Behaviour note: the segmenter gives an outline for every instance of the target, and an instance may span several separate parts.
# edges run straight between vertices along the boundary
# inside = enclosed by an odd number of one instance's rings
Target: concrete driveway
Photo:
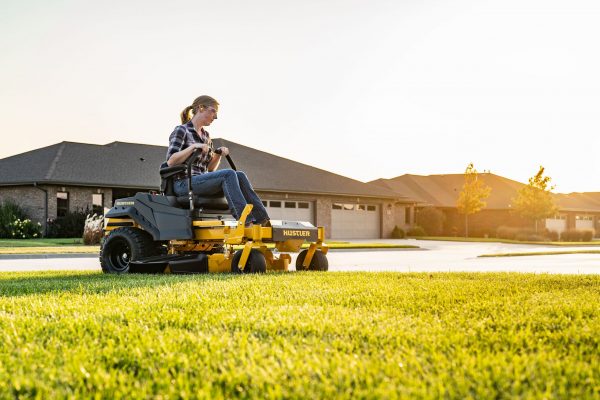
[[[600,250],[600,246],[588,247],[561,247],[538,245],[506,244],[498,243],[471,243],[436,241],[404,240],[381,240],[376,242],[407,244],[417,245],[421,249],[363,250],[331,250],[328,255],[330,271],[386,271],[409,272],[456,272],[460,271],[479,272],[503,271],[508,272],[575,274],[600,274],[600,254],[585,254],[484,258],[476,257],[485,254],[542,251],[582,250],[587,249]],[[88,255],[76,256],[40,256],[29,258],[0,256],[0,271],[69,270],[100,270],[97,255]],[[296,255],[292,254],[294,261]]]

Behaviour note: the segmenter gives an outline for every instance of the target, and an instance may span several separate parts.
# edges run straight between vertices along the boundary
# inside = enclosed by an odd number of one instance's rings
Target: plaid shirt
[[[208,152],[200,155],[196,160],[192,166],[192,175],[204,174],[204,173],[208,172],[208,165],[213,156],[213,145],[208,132],[201,128],[200,134],[196,131],[191,121],[185,124],[177,126],[171,134],[169,138],[169,146],[167,151],[166,160],[168,160],[174,154],[190,146],[195,143],[199,143],[208,144],[210,148]],[[175,179],[185,179],[185,173],[175,175]]]

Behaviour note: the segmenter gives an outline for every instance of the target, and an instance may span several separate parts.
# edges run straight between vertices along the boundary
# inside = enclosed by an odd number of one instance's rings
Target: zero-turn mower
[[[310,243],[309,248],[301,251],[296,260],[296,270],[310,270],[325,271],[329,268],[326,256],[328,248],[324,243],[324,228],[315,226],[307,222],[271,220],[271,226],[245,224],[253,207],[250,203],[246,206],[238,220],[233,219],[223,193],[208,197],[200,197],[189,190],[188,196],[176,196],[173,189],[174,176],[183,172],[187,174],[188,188],[191,188],[191,172],[192,164],[200,154],[196,149],[185,164],[167,167],[164,163],[160,170],[161,182],[160,194],[138,193],[132,197],[117,199],[113,207],[105,214],[104,235],[99,256],[102,269],[105,273],[204,273],[213,272],[258,273],[268,270],[287,271],[291,260],[290,252],[298,252],[305,241]],[[232,169],[237,169],[228,154],[227,159]]]

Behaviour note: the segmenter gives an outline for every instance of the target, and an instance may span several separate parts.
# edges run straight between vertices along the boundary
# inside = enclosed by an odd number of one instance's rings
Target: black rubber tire
[[[266,273],[266,260],[263,254],[259,250],[255,249],[251,249],[250,253],[243,271],[243,273]],[[238,266],[243,250],[237,250],[234,254],[231,265],[231,271],[234,273],[242,273]]]
[[[320,250],[316,250],[310,263],[308,270],[313,271],[328,271],[328,261],[326,255],[321,252]],[[302,250],[299,254],[296,260],[296,271],[304,271],[303,262],[306,257],[308,250]]]
[[[130,227],[123,227],[112,230],[102,243],[99,257],[101,266],[104,273],[125,273],[129,272],[129,262],[135,260],[156,255],[161,252],[161,244],[153,241],[152,236],[148,233],[139,229]]]

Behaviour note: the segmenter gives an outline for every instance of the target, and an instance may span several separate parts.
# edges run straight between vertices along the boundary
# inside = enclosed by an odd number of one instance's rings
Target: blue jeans
[[[249,203],[254,205],[249,219],[259,223],[269,219],[267,212],[260,199],[252,187],[245,173],[240,171],[234,171],[230,169],[225,169],[192,176],[192,189],[194,194],[210,196],[218,193],[223,192],[227,200],[230,210],[235,218],[239,218],[245,206]],[[188,193],[187,179],[183,179],[174,182],[174,190],[177,196],[186,196]]]

